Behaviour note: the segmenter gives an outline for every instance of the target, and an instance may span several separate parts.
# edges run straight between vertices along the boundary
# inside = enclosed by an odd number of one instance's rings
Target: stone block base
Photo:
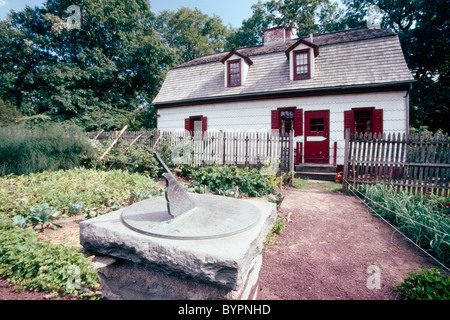
[[[102,288],[102,297],[109,300],[257,300],[259,289],[258,282],[262,259],[261,254],[255,260],[247,275],[245,284],[238,290],[232,290],[228,288],[204,282],[192,281],[192,279],[176,274],[171,275],[157,268],[124,260],[119,260],[103,268],[97,270],[101,280]]]

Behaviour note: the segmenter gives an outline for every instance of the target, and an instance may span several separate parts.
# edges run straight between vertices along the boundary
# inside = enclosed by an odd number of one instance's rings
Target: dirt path
[[[393,286],[404,279],[409,271],[418,271],[417,267],[422,266],[428,268],[433,266],[418,249],[406,242],[402,236],[397,233],[393,233],[393,229],[378,218],[370,215],[362,204],[355,197],[339,194],[322,192],[318,190],[300,190],[291,188],[284,191],[285,197],[280,209],[285,214],[290,213],[290,221],[283,232],[277,238],[277,243],[269,248],[264,256],[260,279],[260,299],[275,300],[389,300],[398,298]]]

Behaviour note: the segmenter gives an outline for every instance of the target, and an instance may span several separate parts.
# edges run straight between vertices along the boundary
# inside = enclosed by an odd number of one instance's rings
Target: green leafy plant
[[[272,193],[276,187],[276,180],[274,176],[262,174],[258,169],[239,168],[231,166],[223,166],[221,167],[209,167],[201,168],[194,173],[193,176],[194,181],[189,186],[191,191],[202,193],[208,192],[210,191],[217,194],[226,195],[234,197],[242,196],[253,197],[260,197]]]
[[[266,243],[267,245],[271,245],[275,244],[277,235],[284,231],[286,227],[287,219],[280,214],[278,214],[277,217],[276,221],[273,228],[271,230],[266,237]]]
[[[36,232],[30,229],[24,229],[11,227],[11,221],[4,215],[0,217],[0,273],[6,280],[22,289],[27,289],[33,291],[40,291],[64,294],[72,294],[88,298],[98,299],[98,297],[95,292],[100,286],[98,276],[95,270],[91,268],[88,260],[82,254],[78,252],[78,248],[72,245],[54,245],[47,242],[38,242]]]
[[[406,300],[450,300],[450,276],[441,274],[437,268],[426,269],[419,266],[420,274],[413,271],[408,273],[409,277],[402,282],[396,285],[396,289]]]
[[[30,213],[28,214],[27,219],[34,227],[40,225],[42,231],[46,227],[53,227],[56,229],[61,227],[58,225],[53,223],[53,220],[57,218],[61,214],[57,211],[58,207],[54,208],[50,207],[48,203],[45,203],[40,205],[34,206],[30,208]]]
[[[77,201],[77,202],[69,204],[68,210],[69,212],[69,214],[74,215],[82,214],[85,210],[81,201]]]
[[[115,210],[128,203],[132,190],[149,190],[160,186],[152,178],[119,170],[111,170],[107,172],[99,170],[77,168],[72,170],[61,170],[53,172],[34,173],[29,175],[0,177],[0,211],[11,217],[22,215],[26,218],[31,207],[45,203],[53,207],[58,207],[62,215],[72,215],[82,207],[76,208],[81,202],[84,211],[95,210],[100,214]]]
[[[58,207],[54,208],[50,207],[47,202],[43,204],[37,205],[30,208],[28,213],[20,215],[13,217],[12,222],[15,226],[22,228],[26,228],[30,223],[34,229],[39,224],[41,230],[48,227],[52,227],[56,229],[60,228],[60,226],[52,222],[61,214],[57,211]]]

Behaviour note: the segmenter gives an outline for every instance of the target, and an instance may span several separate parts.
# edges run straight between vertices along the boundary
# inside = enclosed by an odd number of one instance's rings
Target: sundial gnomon
[[[166,184],[164,197],[151,198],[134,204],[124,209],[121,215],[122,222],[131,229],[145,235],[170,239],[189,240],[211,239],[225,237],[243,232],[255,226],[261,217],[258,208],[251,203],[243,200],[214,195],[197,194],[189,193],[182,187],[156,152],[154,156],[166,172],[163,174]]]

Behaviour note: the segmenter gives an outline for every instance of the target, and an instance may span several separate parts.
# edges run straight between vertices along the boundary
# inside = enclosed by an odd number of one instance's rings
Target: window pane
[[[311,119],[310,124],[310,131],[313,132],[317,132],[324,131],[324,119],[322,118],[318,118],[316,119]]]
[[[296,53],[295,56],[295,69],[296,77],[307,77],[309,73],[308,57],[308,53],[306,52],[302,52],[300,53]]]
[[[234,62],[230,62],[229,65],[229,81],[231,85],[239,85],[240,83],[240,61],[236,61]]]
[[[356,110],[354,111],[355,123],[355,131],[358,133],[367,133],[371,132],[371,120],[372,110]]]
[[[294,111],[292,110],[287,110],[283,111],[280,111],[281,126],[281,130],[280,131],[282,134],[287,133],[294,129]]]
[[[201,119],[194,119],[193,122],[193,126],[194,132],[202,132],[202,123]]]

